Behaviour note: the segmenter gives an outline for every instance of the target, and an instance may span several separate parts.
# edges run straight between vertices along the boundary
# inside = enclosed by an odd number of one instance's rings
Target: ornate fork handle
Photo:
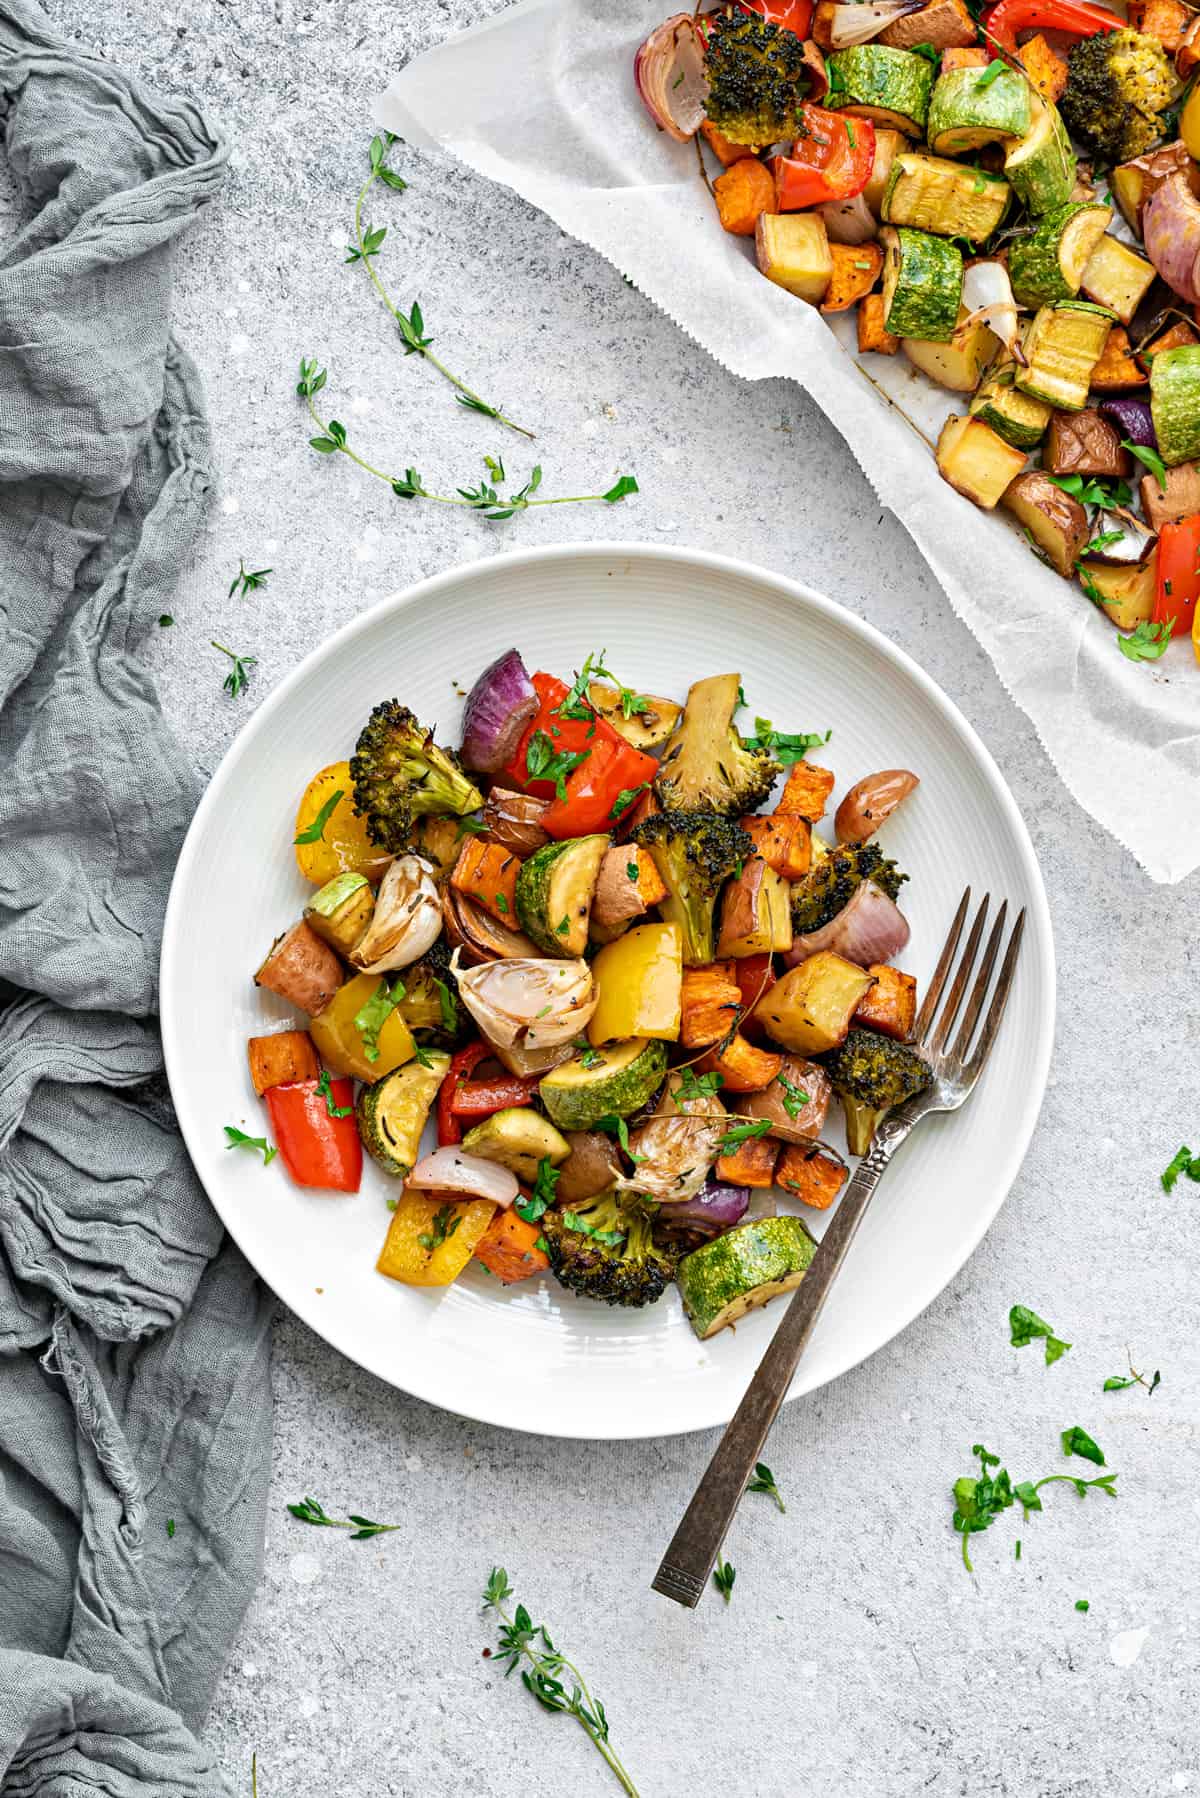
[[[747,1390],[703,1476],[660,1565],[652,1587],[686,1606],[695,1607],[706,1586],[722,1543],[809,1338],[871,1198],[898,1145],[907,1137],[917,1120],[903,1108],[881,1121],[871,1148],[850,1179],[804,1279],[795,1292]]]

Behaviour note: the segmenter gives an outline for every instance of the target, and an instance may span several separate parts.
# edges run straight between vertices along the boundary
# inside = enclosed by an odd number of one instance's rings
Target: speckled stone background
[[[203,770],[210,773],[254,703],[333,627],[414,578],[513,545],[616,536],[718,548],[806,578],[891,634],[961,705],[1005,770],[1043,859],[1060,962],[1060,1028],[1052,1082],[1029,1160],[999,1220],[964,1272],[905,1336],[834,1387],[787,1409],[768,1452],[789,1510],[748,1498],[726,1548],[738,1578],[728,1610],[715,1594],[689,1615],[648,1591],[649,1577],[715,1438],[594,1446],[500,1433],[426,1408],[357,1371],[287,1315],[277,1325],[275,1482],[264,1574],[216,1700],[207,1735],[234,1792],[247,1795],[256,1750],[261,1798],[600,1795],[617,1787],[571,1721],[544,1716],[489,1665],[477,1594],[494,1561],[594,1679],[643,1798],[733,1792],[764,1798],[976,1798],[1147,1798],[1200,1789],[1196,1262],[1200,1187],[1161,1192],[1156,1175],[1182,1140],[1197,1136],[1196,883],[1158,889],[1073,803],[898,524],[881,510],[832,427],[788,384],[737,385],[610,269],[517,199],[445,162],[397,150],[410,190],[380,198],[388,275],[477,387],[537,424],[547,491],[588,491],[631,469],[643,494],[620,509],[556,508],[499,528],[450,509],[400,504],[348,466],[314,456],[293,386],[302,353],[329,364],[331,405],[369,451],[453,485],[475,478],[485,449],[524,467],[523,445],[460,413],[432,372],[402,357],[361,272],[341,263],[354,194],[365,168],[371,98],[406,59],[497,7],[498,0],[189,0],[50,0],[55,24],[166,91],[194,96],[226,130],[234,148],[225,198],[181,248],[177,326],[206,373],[221,485],[204,542],[153,652],[165,705]],[[1119,1475],[1120,1502],[1051,1487],[1045,1512],[1022,1527],[1011,1513],[976,1545],[976,1578],[964,1572],[950,1525],[950,1486],[982,1438],[1021,1479],[1063,1469],[1058,1432],[1076,1422],[1093,1432]],[[293,1523],[283,1505],[304,1493],[405,1527],[369,1545]],[[1030,1303],[1075,1344],[1054,1368],[1007,1344],[1007,1309]],[[230,703],[213,637],[260,658],[249,694]],[[1162,1388],[1101,1395],[1103,1377],[1125,1369],[1126,1345]],[[275,571],[263,593],[231,602],[225,592],[239,558]]]

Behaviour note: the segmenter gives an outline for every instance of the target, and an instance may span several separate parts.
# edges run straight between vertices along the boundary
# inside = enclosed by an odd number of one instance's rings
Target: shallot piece
[[[926,0],[858,0],[851,4],[834,4],[827,20],[830,48],[840,50],[872,40],[898,19],[921,9]]]
[[[1017,309],[1007,269],[999,261],[981,260],[966,268],[963,278],[961,302],[968,315],[959,328],[978,320],[985,322],[1019,366],[1027,366],[1027,360],[1022,345]]]
[[[598,1002],[590,968],[584,960],[516,959],[492,961],[466,970],[459,965],[460,955],[457,949],[450,965],[457,978],[460,996],[489,1043],[508,1050],[519,1048],[531,1052],[552,1049],[576,1037],[590,1019]]]
[[[1117,426],[1122,438],[1136,445],[1157,451],[1158,445],[1150,406],[1147,401],[1131,396],[1117,396],[1105,397],[1100,403],[1099,411]]]
[[[668,1226],[685,1225],[692,1230],[715,1236],[723,1233],[741,1221],[750,1204],[750,1188],[725,1184],[710,1177],[693,1197],[684,1201],[664,1203],[660,1211],[660,1220]]]
[[[1143,211],[1142,228],[1145,253],[1161,277],[1176,294],[1190,305],[1200,303],[1200,203],[1192,192],[1186,174],[1177,172],[1164,181],[1152,194]]]
[[[872,881],[866,880],[858,887],[847,904],[832,920],[817,931],[796,937],[792,948],[783,958],[789,967],[797,966],[819,951],[831,951],[864,968],[891,961],[908,943],[911,928],[894,901]]]
[[[442,1147],[423,1157],[412,1170],[407,1182],[410,1187],[435,1193],[445,1192],[492,1201],[502,1208],[510,1207],[520,1191],[516,1177],[511,1171],[495,1162],[467,1153],[456,1147]]]
[[[728,1126],[725,1109],[719,1098],[702,1097],[690,1100],[679,1098],[680,1073],[671,1075],[655,1114],[629,1134],[630,1154],[638,1158],[632,1175],[618,1181],[618,1190],[642,1195],[664,1204],[686,1201],[694,1196],[704,1184]]]
[[[388,866],[380,886],[371,923],[349,957],[363,973],[374,974],[402,969],[421,958],[434,944],[442,930],[442,902],[433,877],[431,864],[419,855],[410,853],[398,857]]]
[[[1132,565],[1144,561],[1149,554],[1156,540],[1154,533],[1147,530],[1126,511],[1098,512],[1092,524],[1091,543],[1084,548],[1087,558],[1107,564]]]
[[[704,57],[704,45],[692,14],[678,13],[656,28],[639,48],[635,56],[634,77],[640,97],[657,125],[676,141],[685,142],[694,137],[704,119],[708,88]]]
[[[515,648],[508,650],[484,669],[475,682],[465,702],[462,741],[463,764],[470,769],[494,774],[506,765],[515,751],[526,726],[538,710],[539,700],[519,653]]]

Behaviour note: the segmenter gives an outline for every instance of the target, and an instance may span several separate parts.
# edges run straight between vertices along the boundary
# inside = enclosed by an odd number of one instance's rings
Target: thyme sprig
[[[237,698],[249,683],[249,670],[257,665],[257,658],[252,655],[240,655],[215,640],[211,640],[211,646],[218,650],[230,659],[232,667],[222,683],[223,690],[228,692],[231,698]]]
[[[534,433],[511,419],[500,406],[491,405],[448,368],[433,352],[419,303],[415,301],[407,315],[392,299],[379,275],[376,262],[387,235],[387,227],[369,227],[364,222],[363,211],[368,195],[377,181],[396,191],[404,191],[407,185],[403,178],[387,166],[387,156],[396,139],[392,133],[385,132],[372,138],[369,151],[370,171],[357,197],[354,212],[354,243],[347,246],[346,264],[359,264],[365,269],[382,303],[395,323],[402,339],[406,356],[416,354],[436,369],[454,387],[456,401],[466,409],[490,418],[532,440]]]
[[[526,1607],[517,1603],[511,1616],[504,1606],[513,1594],[505,1568],[493,1568],[483,1595],[484,1608],[495,1610],[499,1618],[497,1663],[505,1667],[506,1678],[525,1660],[529,1666],[521,1666],[521,1683],[545,1710],[574,1716],[613,1773],[628,1798],[639,1798],[638,1791],[611,1744],[608,1721],[603,1704],[594,1697],[578,1668],[555,1647],[544,1625],[534,1625]],[[570,1692],[561,1677],[565,1672],[571,1678]]]
[[[350,1514],[347,1519],[338,1519],[329,1516],[319,1502],[307,1495],[302,1501],[287,1504],[286,1509],[297,1520],[316,1527],[328,1527],[349,1530],[351,1541],[370,1539],[380,1534],[398,1531],[403,1526],[378,1523],[355,1514]]]
[[[489,456],[483,458],[490,479],[471,487],[459,487],[452,496],[428,490],[418,470],[408,466],[400,476],[392,475],[369,462],[348,444],[346,428],[339,420],[322,418],[315,405],[315,397],[326,384],[327,370],[318,366],[314,359],[301,359],[296,393],[303,399],[319,434],[309,439],[311,447],[322,455],[343,454],[364,472],[386,484],[398,499],[427,501],[475,510],[490,522],[501,522],[534,507],[597,502],[616,504],[639,490],[635,477],[621,474],[607,492],[553,497],[535,497],[542,481],[541,465],[535,465],[524,485],[519,490],[503,494],[495,483],[508,482],[502,459]]]

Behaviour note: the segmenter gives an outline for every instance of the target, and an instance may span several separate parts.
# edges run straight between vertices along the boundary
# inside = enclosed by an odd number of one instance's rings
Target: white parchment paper
[[[904,522],[959,614],[986,649],[1008,691],[1027,712],[1071,793],[1161,882],[1178,882],[1200,863],[1200,672],[1187,639],[1177,641],[1157,664],[1132,664],[1118,652],[1113,628],[1078,591],[1040,564],[1006,519],[980,512],[946,486],[912,424],[934,437],[952,403],[901,357],[856,357],[852,314],[833,321],[759,276],[749,244],[720,230],[693,148],[655,131],[634,90],[631,59],[638,44],[671,8],[659,0],[521,0],[507,12],[451,39],[407,66],[376,105],[377,121],[412,143],[442,146],[481,174],[509,186],[615,265],[722,364],[743,378],[791,376],[808,390],[848,442],[882,501]]]

